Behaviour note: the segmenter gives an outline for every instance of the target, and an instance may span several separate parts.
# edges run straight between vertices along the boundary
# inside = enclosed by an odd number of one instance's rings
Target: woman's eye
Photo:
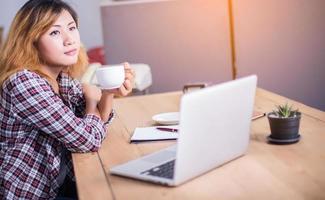
[[[59,34],[61,33],[57,30],[53,31],[49,34],[52,36],[54,36]]]
[[[71,31],[72,31],[76,29],[76,28],[77,27],[73,26],[68,29]]]

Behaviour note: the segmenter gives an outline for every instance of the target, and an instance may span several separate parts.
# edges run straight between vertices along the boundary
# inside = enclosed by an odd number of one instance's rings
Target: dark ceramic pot
[[[268,117],[269,122],[271,131],[271,135],[269,137],[272,139],[281,141],[289,141],[294,140],[300,137],[299,132],[300,121],[301,117],[301,113],[299,112],[296,113],[296,116],[292,117],[284,118],[280,118],[276,116],[275,116],[273,112],[272,112],[267,115]]]

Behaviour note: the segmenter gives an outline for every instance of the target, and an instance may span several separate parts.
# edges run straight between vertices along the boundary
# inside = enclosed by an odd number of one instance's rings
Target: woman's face
[[[77,27],[76,23],[68,11],[64,10],[59,16],[50,29],[41,36],[38,43],[38,47],[40,54],[42,58],[47,64],[55,66],[66,66],[75,64],[77,62],[80,48],[80,36]]]

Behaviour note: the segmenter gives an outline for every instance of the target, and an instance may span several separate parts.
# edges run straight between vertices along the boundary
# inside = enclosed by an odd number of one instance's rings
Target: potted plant
[[[299,128],[301,116],[301,112],[298,111],[298,109],[294,110],[292,106],[293,105],[289,106],[287,102],[286,104],[282,105],[277,105],[275,110],[267,115],[268,117],[269,122],[271,131],[271,135],[268,136],[268,141],[272,143],[283,144],[288,144],[298,142],[300,138],[299,132]]]

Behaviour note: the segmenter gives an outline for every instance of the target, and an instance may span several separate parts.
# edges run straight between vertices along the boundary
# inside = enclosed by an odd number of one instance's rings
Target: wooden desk
[[[151,116],[161,112],[177,111],[181,93],[169,93],[116,99],[115,104],[117,116],[109,131],[108,135],[98,153],[73,154],[73,159],[79,197],[86,200],[107,199],[156,199],[280,199],[325,199],[325,113],[307,106],[258,88],[255,103],[255,110],[269,112],[277,104],[286,102],[293,103],[303,113],[300,130],[302,138],[299,143],[288,145],[271,145],[265,141],[270,132],[268,122],[266,117],[253,121],[251,129],[251,139],[247,155],[216,169],[180,186],[171,188],[135,180],[109,175],[109,168],[113,166],[155,151],[175,143],[176,141],[130,144],[129,139],[135,127],[152,125]]]

